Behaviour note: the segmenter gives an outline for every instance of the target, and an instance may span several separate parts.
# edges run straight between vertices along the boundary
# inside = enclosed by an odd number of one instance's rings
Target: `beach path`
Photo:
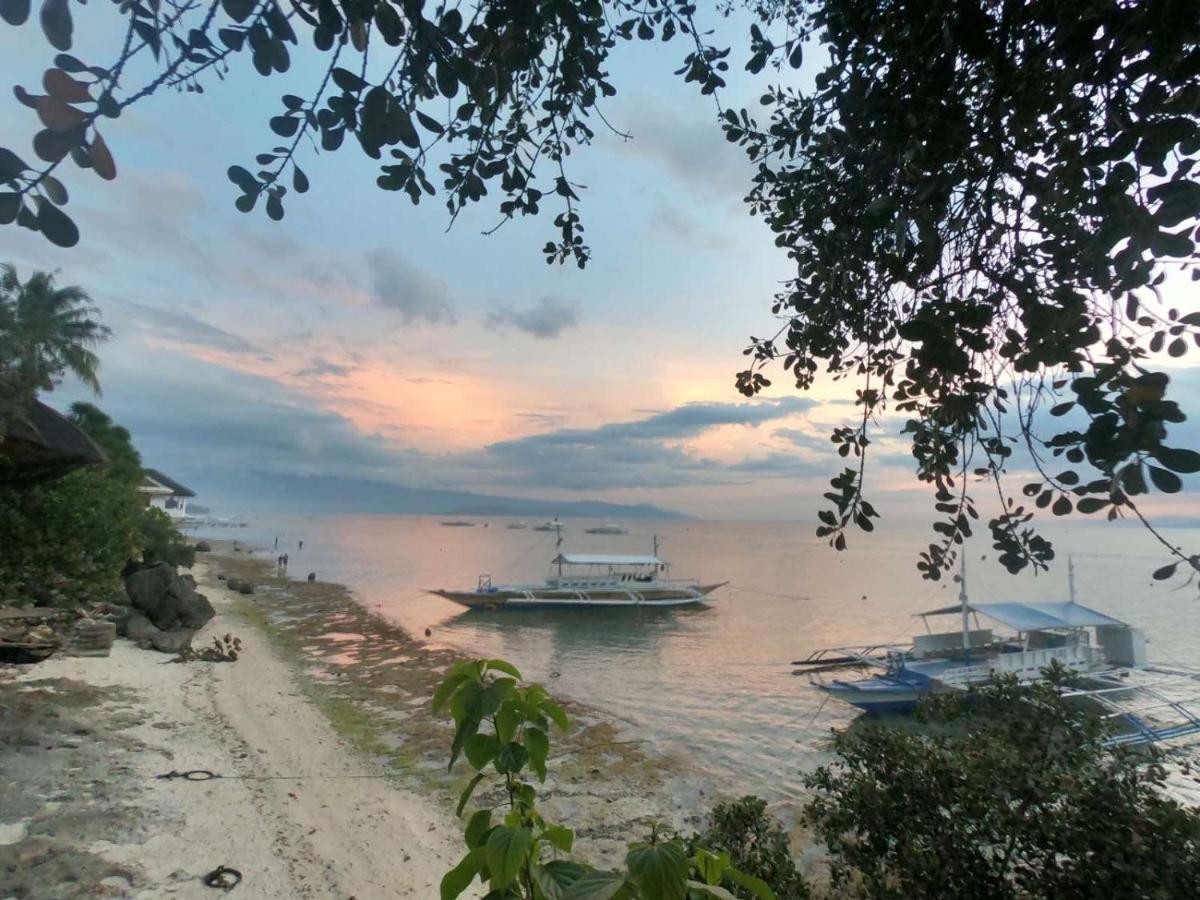
[[[345,745],[306,695],[288,663],[274,653],[265,634],[232,616],[233,598],[200,561],[192,572],[218,614],[193,641],[198,648],[229,632],[243,641],[238,662],[169,664],[170,658],[118,639],[109,658],[54,657],[41,664],[0,674],[0,699],[25,709],[22,734],[0,734],[0,807],[0,859],[22,883],[3,885],[2,896],[61,897],[211,898],[215,892],[200,880],[220,864],[239,870],[244,878],[235,895],[244,898],[336,897],[340,898],[435,897],[441,876],[461,857],[461,836],[449,810],[383,776],[379,765]],[[204,769],[225,777],[207,781],[159,780],[159,773]],[[34,754],[23,750],[31,741],[41,745]]]

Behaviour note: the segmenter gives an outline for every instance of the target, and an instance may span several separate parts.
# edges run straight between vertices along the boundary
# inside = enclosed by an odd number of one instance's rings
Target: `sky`
[[[232,511],[240,504],[270,506],[271,496],[246,496],[247,474],[308,475],[539,498],[651,503],[702,517],[813,520],[818,496],[842,466],[828,439],[829,430],[853,419],[849,386],[823,384],[801,396],[782,375],[764,396],[749,402],[733,388],[748,336],[774,330],[769,303],[790,268],[765,226],[742,203],[752,172],[741,151],[725,141],[716,123],[716,104],[673,74],[687,48],[679,42],[618,46],[611,69],[618,93],[604,108],[607,119],[634,136],[629,142],[604,131],[572,159],[571,180],[586,185],[581,208],[594,258],[586,269],[547,265],[539,248],[554,235],[551,213],[510,223],[491,236],[481,234],[498,220],[494,203],[466,211],[452,226],[439,199],[413,207],[405,195],[378,190],[375,164],[348,144],[332,155],[309,149],[300,161],[313,186],[305,196],[289,195],[284,221],[236,212],[226,170],[278,142],[265,126],[283,92],[303,93],[320,78],[312,58],[299,51],[288,74],[263,80],[247,64],[201,94],[164,94],[133,108],[104,132],[120,171],[112,184],[75,169],[66,180],[83,240],[65,252],[22,230],[5,229],[0,258],[87,288],[117,337],[101,349],[102,408],[131,430],[146,462],[196,489],[200,501]],[[872,496],[880,510],[905,515],[919,492],[903,442],[885,431],[874,448]],[[31,25],[0,28],[0,68],[8,82],[36,87],[53,54]],[[114,42],[108,5],[75,6],[78,55],[101,62]],[[34,114],[10,100],[0,121],[0,145],[25,149],[37,127]],[[760,89],[736,75],[722,98],[731,106],[752,105]],[[46,399],[60,407],[88,395],[69,381]],[[744,48],[745,21],[721,25],[727,42]]]

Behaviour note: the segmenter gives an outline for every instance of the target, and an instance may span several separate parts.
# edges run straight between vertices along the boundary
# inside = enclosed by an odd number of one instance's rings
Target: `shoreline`
[[[360,752],[378,761],[410,787],[432,797],[451,814],[468,776],[460,764],[452,774],[446,771],[452,730],[448,719],[432,716],[429,701],[444,672],[463,655],[452,649],[425,641],[356,600],[348,586],[320,581],[309,582],[278,575],[272,561],[244,547],[233,553],[231,541],[213,541],[213,572],[253,582],[256,594],[243,598],[246,621],[266,633],[273,646],[291,662],[309,700],[326,715],[337,732]],[[576,855],[599,866],[623,859],[628,843],[648,833],[652,825],[665,825],[686,834],[698,829],[716,796],[699,785],[679,761],[630,736],[604,712],[556,694],[573,722],[569,734],[553,733],[548,780],[538,788],[544,815],[577,831]],[[477,794],[487,801],[500,799],[498,784],[491,796],[483,786]]]
[[[235,663],[173,663],[171,656],[141,649],[119,638],[109,657],[53,657],[37,665],[0,667],[0,865],[6,898],[138,897],[212,897],[200,879],[221,864],[243,873],[238,896],[268,898],[319,897],[435,896],[441,876],[462,854],[458,824],[440,804],[407,787],[357,751],[306,698],[293,666],[257,628],[247,627],[243,597],[230,593],[215,577],[216,560],[201,558],[192,571],[217,614],[194,638],[198,648],[229,632],[241,639],[243,652]],[[209,781],[160,780],[158,774],[195,769],[209,770],[223,776]]]

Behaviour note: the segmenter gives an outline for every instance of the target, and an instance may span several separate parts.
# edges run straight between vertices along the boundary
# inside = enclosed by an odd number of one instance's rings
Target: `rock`
[[[241,580],[233,576],[229,576],[226,581],[228,589],[235,592],[239,591]]]
[[[218,573],[216,577],[218,581],[226,581],[227,576],[223,573]]]
[[[152,636],[159,631],[143,613],[134,610],[127,619],[125,627],[125,636],[132,641],[143,647],[149,646]]]
[[[237,589],[240,594],[247,595],[253,595],[255,592],[255,586],[251,583],[243,581],[238,583]]]
[[[189,646],[196,630],[186,627],[167,630],[158,629],[143,613],[135,611],[131,614],[127,627],[127,636],[143,649],[152,649],[167,653],[177,653]]]
[[[307,578],[308,582],[316,582],[316,572],[309,572]]]
[[[115,625],[117,635],[123,637],[127,636],[127,627],[130,616],[135,612],[130,606],[120,605],[113,604],[110,616]]]
[[[174,567],[160,563],[131,573],[126,579],[125,584],[131,606],[145,615],[157,629],[169,631],[182,627],[193,629],[200,627],[216,614],[206,598],[196,592],[187,579],[177,574]]]
[[[151,644],[155,650],[166,653],[176,654],[189,647],[196,629],[186,628],[180,628],[169,631],[160,631],[151,637]]]
[[[196,544],[194,548],[196,552],[211,552],[212,549],[210,544],[206,541],[201,541]]]

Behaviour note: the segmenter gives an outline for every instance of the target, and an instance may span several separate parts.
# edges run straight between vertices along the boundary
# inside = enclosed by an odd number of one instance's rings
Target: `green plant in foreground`
[[[689,856],[682,841],[653,831],[647,841],[630,845],[625,871],[603,871],[560,856],[572,853],[575,832],[567,826],[547,822],[536,808],[537,792],[528,775],[545,782],[552,724],[565,733],[570,725],[567,716],[539,684],[520,685],[521,673],[506,661],[485,659],[458,662],[437,689],[433,699],[434,712],[447,707],[456,725],[448,768],[463,755],[475,773],[461,794],[457,811],[460,816],[479,785],[489,778],[501,779],[508,800],[501,820],[493,823],[494,809],[482,808],[471,815],[463,831],[468,853],[441,879],[441,900],[454,900],[477,878],[490,886],[484,900],[695,900],[735,897],[722,884],[741,887],[757,898],[775,900],[775,894],[764,882],[733,867],[728,854],[697,849]]]
[[[771,886],[780,900],[806,900],[810,895],[808,887],[797,869],[789,847],[788,836],[779,822],[766,811],[766,801],[755,796],[745,796],[737,800],[718,803],[712,808],[706,830],[693,836],[689,844],[693,847],[705,847],[728,854],[733,864],[742,871],[758,878]],[[734,896],[749,896],[740,889],[733,889]]]

